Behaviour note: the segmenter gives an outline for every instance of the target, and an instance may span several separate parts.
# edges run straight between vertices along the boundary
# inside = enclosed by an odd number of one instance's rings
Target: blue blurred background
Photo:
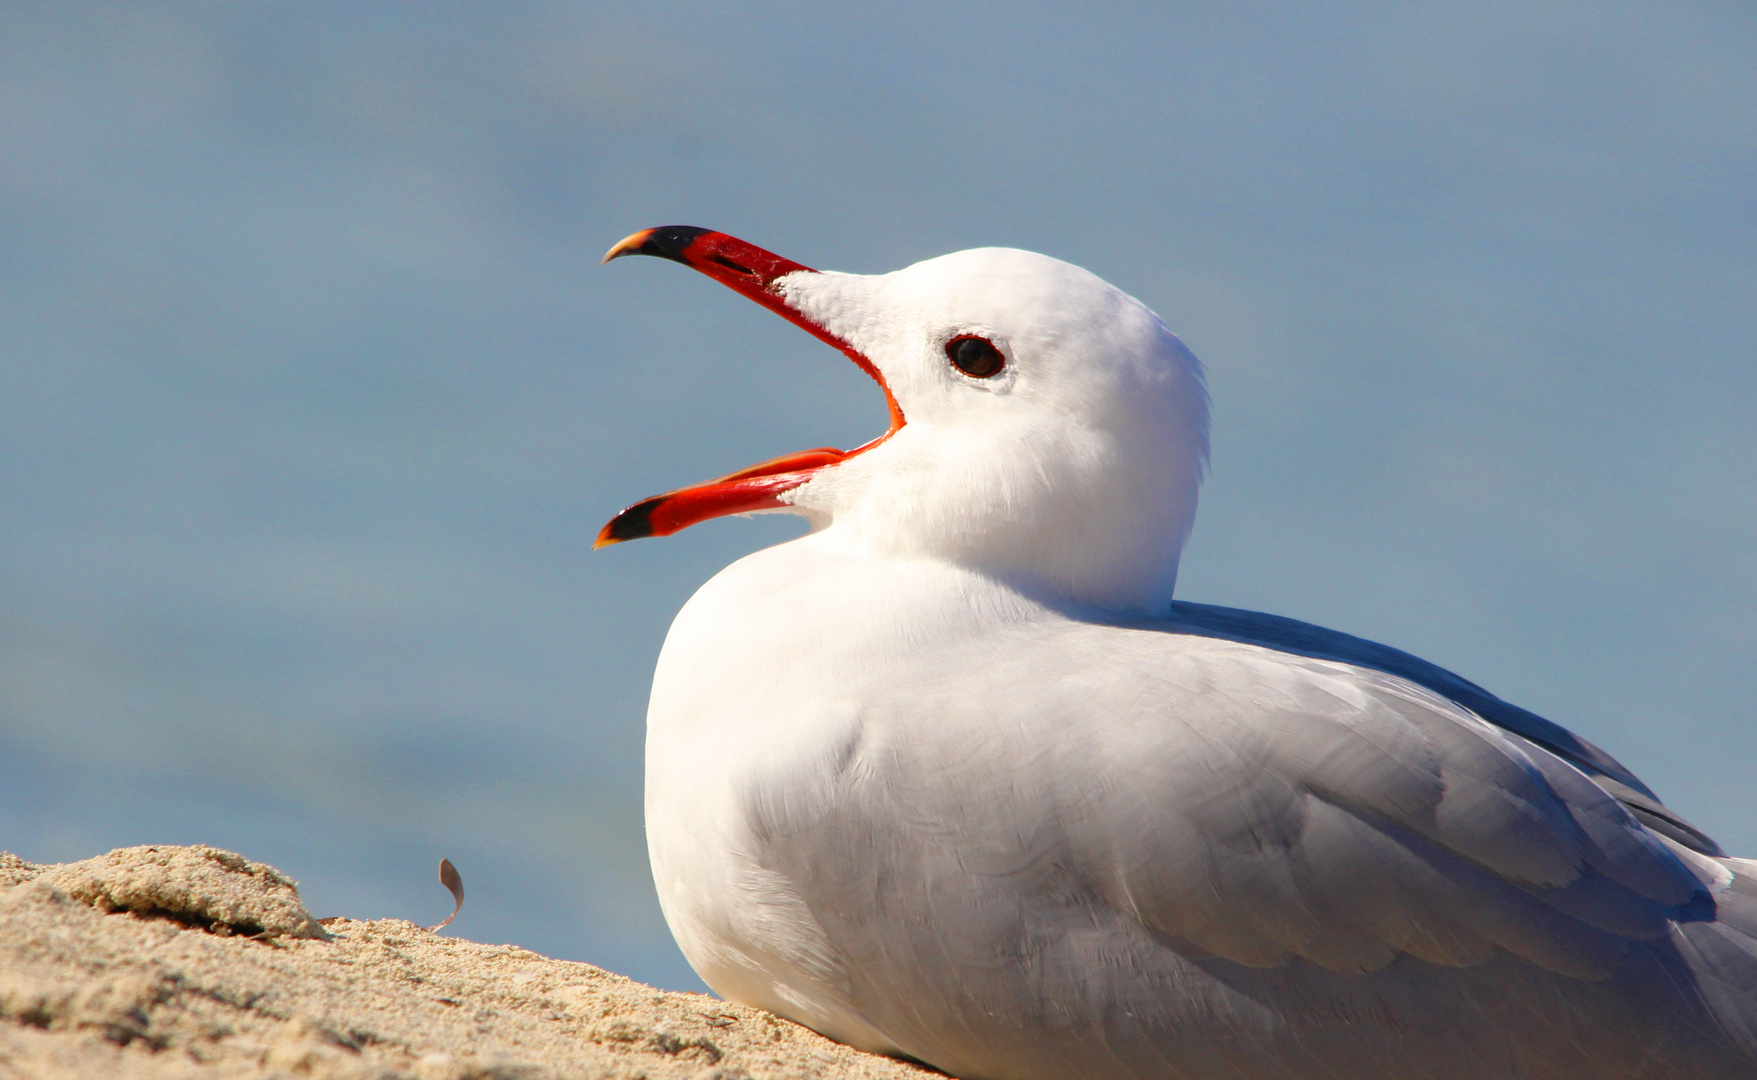
[[[698,987],[657,914],[639,822],[642,718],[648,673],[670,617],[699,582],[742,553],[801,531],[792,519],[718,520],[670,539],[589,552],[595,529],[627,502],[787,451],[862,442],[884,427],[882,400],[852,366],[790,326],[697,275],[655,260],[596,265],[607,245],[642,226],[685,222],[723,229],[815,267],[875,272],[975,244],[1021,245],[1086,265],[1156,308],[1211,366],[1216,462],[1179,594],[1297,616],[1414,650],[1602,743],[1732,850],[1757,856],[1757,435],[1757,254],[1757,9],[1743,2],[1232,3],[1048,6],[500,3],[6,4],[0,71],[0,848],[57,861],[142,842],[214,842],[297,876],[315,913],[437,921],[450,908],[433,868],[449,855],[471,890],[457,933],[598,963],[668,987]]]

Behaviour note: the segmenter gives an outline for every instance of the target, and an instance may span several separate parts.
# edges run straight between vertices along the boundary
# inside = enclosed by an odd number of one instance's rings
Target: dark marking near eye
[[[953,339],[946,344],[945,351],[950,361],[958,370],[974,378],[991,378],[1004,368],[1006,362],[1004,357],[993,343],[986,339],[975,335],[963,335]]]

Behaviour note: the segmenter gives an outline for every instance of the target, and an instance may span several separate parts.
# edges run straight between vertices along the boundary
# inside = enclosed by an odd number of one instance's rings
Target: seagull
[[[810,449],[636,503],[605,525],[596,546],[667,534],[719,515],[782,512],[805,517],[810,533],[741,559],[709,580],[677,614],[658,659],[648,715],[645,810],[651,863],[663,911],[684,955],[716,994],[778,1014],[857,1048],[916,1061],[968,1080],[1561,1080],[1757,1078],[1757,861],[1730,858],[1603,749],[1439,667],[1392,648],[1287,618],[1175,600],[1172,591],[1208,456],[1208,400],[1199,361],[1149,308],[1084,269],[1042,255],[997,247],[956,252],[878,276],[816,271],[719,232],[677,225],[636,232],[604,257],[659,256],[699,270],[840,350],[881,387],[890,427],[856,450]]]

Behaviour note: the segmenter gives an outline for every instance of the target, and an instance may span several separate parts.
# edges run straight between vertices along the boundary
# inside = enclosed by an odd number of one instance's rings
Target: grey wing
[[[1217,648],[1165,674],[1140,673],[1134,709],[1142,715],[1094,751],[1093,774],[1128,780],[1092,786],[1103,795],[1075,820],[1075,846],[1111,898],[1154,928],[1240,962],[1265,967],[1299,955],[1331,971],[1372,971],[1405,952],[1438,963],[1468,963],[1498,946],[1574,975],[1590,976],[1614,961],[1615,945],[1589,930],[1658,936],[1669,911],[1707,899],[1700,878],[1606,794],[1559,760],[1492,728],[1448,701],[1376,672]],[[1561,904],[1582,918],[1561,916]]]
[[[1646,826],[1701,853],[1717,857],[1725,854],[1712,839],[1671,810],[1631,771],[1605,751],[1563,727],[1504,700],[1456,674],[1413,655],[1382,644],[1293,619],[1256,612],[1180,601],[1174,604],[1169,620],[1156,620],[1156,627],[1173,632],[1219,638],[1318,659],[1327,659],[1384,672],[1426,688],[1469,709],[1478,716],[1545,749],[1581,769],[1622,802]]]
[[[1729,1075],[1757,1074],[1757,890],[1739,861],[1712,858],[1653,830],[1576,764],[1412,682],[1369,669],[1214,641],[1149,675],[1135,665],[1134,719],[1092,761],[1095,774],[1129,781],[1085,786],[1096,795],[1070,818],[1077,864],[1107,902],[1171,943],[1252,969],[1289,969],[1303,964],[1357,980],[1409,962],[1474,973],[1454,982],[1475,992],[1434,1003],[1468,1026],[1495,982],[1483,964],[1508,957],[1549,975],[1551,987],[1580,986],[1577,1003],[1613,991],[1643,1001],[1650,1015],[1605,1008],[1599,1038],[1607,1047],[1645,1019],[1657,1030],[1693,1025],[1708,1059],[1740,1062]],[[1589,1038],[1594,1023],[1570,1008]]]
[[[1757,884],[1738,867],[1651,831],[1580,767],[1417,684],[1381,671],[1215,639],[1167,648],[1167,634],[1089,626],[1044,646],[987,642],[980,658],[954,657],[940,697],[928,674],[891,708],[870,708],[825,787],[752,789],[749,809],[762,861],[800,888],[852,979],[836,996],[890,1046],[959,1075],[1055,1077],[1522,1077],[1733,1078],[1757,1074]],[[972,695],[970,672],[980,667],[986,691]]]

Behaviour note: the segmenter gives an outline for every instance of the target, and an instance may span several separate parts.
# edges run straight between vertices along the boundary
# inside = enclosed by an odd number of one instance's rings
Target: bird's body
[[[648,717],[648,839],[661,902],[684,953],[712,988],[866,1049],[917,1058],[959,1077],[1423,1080],[1717,1080],[1757,1076],[1757,865],[1724,857],[1604,752],[1448,673],[1394,650],[1289,620],[1171,601],[1170,585],[1193,504],[1207,422],[1197,366],[1149,312],[1084,272],[1019,252],[978,252],[871,279],[793,269],[736,285],[871,363],[893,399],[893,430],[861,452],[743,473],[639,505],[641,521],[785,482],[779,504],[813,519],[813,534],[742,559],[706,584],[677,617],[660,658]],[[719,249],[716,262],[750,274],[748,251]],[[1005,362],[985,361],[957,343],[979,336]]]
[[[1434,1077],[1749,1077],[1752,1065],[1714,1025],[1714,988],[1691,985],[1696,964],[1748,994],[1756,975],[1757,883],[1747,878],[1715,896],[1717,922],[1699,922],[1707,893],[1681,875],[1675,851],[1643,836],[1590,781],[1545,791],[1528,773],[1570,770],[1560,759],[1415,683],[1368,668],[1213,636],[1197,608],[1187,618],[1108,620],[1095,611],[1063,611],[945,566],[863,560],[818,535],[744,559],[705,587],[678,618],[661,659],[649,721],[648,823],[660,900],[687,956],[713,988],[869,1050],[904,1054],[969,1077]],[[1581,844],[1576,816],[1610,831],[1608,844]],[[1474,820],[1451,823],[1447,798],[1474,800]]]

